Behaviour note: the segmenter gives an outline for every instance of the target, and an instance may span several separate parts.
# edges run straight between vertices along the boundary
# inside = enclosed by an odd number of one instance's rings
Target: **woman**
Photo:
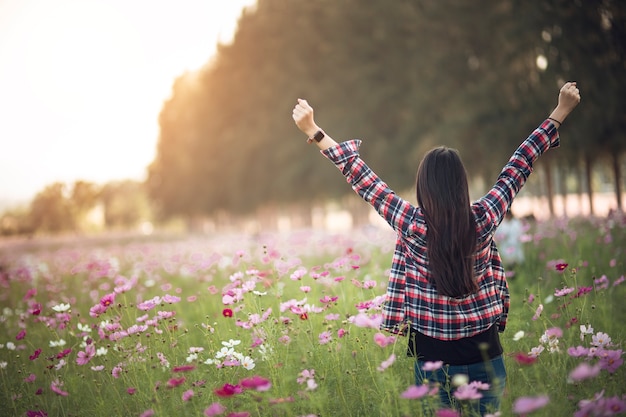
[[[581,99],[575,82],[567,82],[559,91],[557,106],[550,115],[518,148],[501,172],[493,188],[479,200],[470,204],[466,171],[457,151],[444,147],[435,148],[425,155],[418,168],[416,183],[417,207],[397,196],[365,163],[359,156],[360,139],[339,144],[315,123],[313,108],[304,100],[299,98],[292,115],[297,127],[308,136],[307,143],[316,143],[322,154],[337,166],[355,191],[379,213],[397,233],[397,238],[383,311],[383,329],[409,337],[409,354],[416,356],[415,377],[417,386],[426,381],[439,382],[441,400],[446,405],[454,405],[451,384],[454,375],[463,374],[470,380],[490,385],[479,402],[480,414],[499,410],[506,377],[499,335],[505,328],[509,305],[509,293],[499,253],[493,239],[495,232],[515,197],[530,175],[534,161],[544,152],[559,145],[558,129]],[[444,363],[441,368],[433,369],[432,362]]]

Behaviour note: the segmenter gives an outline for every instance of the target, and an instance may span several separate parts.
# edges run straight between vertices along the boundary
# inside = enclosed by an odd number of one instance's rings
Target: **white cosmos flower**
[[[66,345],[66,341],[64,339],[60,339],[57,341],[50,341],[49,344],[50,347],[61,347]]]
[[[520,330],[514,334],[513,339],[514,341],[518,341],[520,340],[525,336],[525,332]]]
[[[232,348],[235,346],[240,344],[242,342],[239,340],[230,339],[229,341],[224,341],[222,342],[223,346],[227,347]]]
[[[52,307],[53,310],[57,312],[64,312],[69,310],[70,308],[70,304],[65,303],[61,303]]]

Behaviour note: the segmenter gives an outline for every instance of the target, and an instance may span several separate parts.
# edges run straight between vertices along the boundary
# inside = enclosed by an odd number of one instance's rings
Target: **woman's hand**
[[[571,112],[579,103],[581,99],[579,90],[577,86],[576,82],[567,82],[560,90],[558,100],[558,107],[562,107],[565,111]]]
[[[560,125],[567,117],[571,112],[579,103],[581,99],[580,93],[576,82],[567,82],[562,87],[559,92],[557,107],[553,111],[550,115],[550,119],[556,122]]]
[[[307,101],[303,99],[298,99],[298,102],[295,106],[293,110],[292,116],[294,120],[297,127],[310,138],[320,129],[316,124],[314,120],[314,112],[313,108],[309,105]]]

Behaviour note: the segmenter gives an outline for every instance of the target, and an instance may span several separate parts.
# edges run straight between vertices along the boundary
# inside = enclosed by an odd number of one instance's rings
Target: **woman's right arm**
[[[559,139],[558,129],[567,117],[580,101],[580,94],[575,82],[564,84],[559,92],[558,104],[547,119],[520,145],[501,172],[494,186],[479,202],[489,213],[495,225],[499,225],[501,221],[511,204],[514,198],[521,189],[532,172],[534,163],[546,150],[559,146]]]

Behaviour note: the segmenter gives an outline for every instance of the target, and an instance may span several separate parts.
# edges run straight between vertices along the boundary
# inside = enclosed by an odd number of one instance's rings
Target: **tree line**
[[[368,164],[398,192],[412,190],[418,161],[432,146],[445,145],[459,149],[474,184],[490,185],[513,150],[553,109],[560,84],[573,79],[579,83],[583,101],[561,128],[562,148],[540,159],[537,168],[544,174],[532,177],[524,192],[546,195],[551,203],[555,193],[586,193],[593,213],[592,197],[598,185],[592,174],[599,171],[612,182],[618,209],[622,209],[626,85],[625,80],[626,3],[615,0],[543,0],[532,2],[517,0],[484,0],[477,3],[459,0],[262,0],[242,13],[233,43],[222,45],[201,70],[179,75],[159,116],[160,130],[156,158],[148,168],[148,180],[142,184],[131,181],[98,186],[80,181],[72,185],[55,183],[40,192],[25,211],[4,213],[1,224],[3,233],[80,230],[94,207],[101,206],[105,228],[132,227],[142,218],[156,216],[155,220],[217,218],[271,213],[281,206],[306,218],[313,208],[331,200],[355,210],[350,191],[331,164],[322,162],[292,123],[291,112],[297,98],[305,98],[314,106],[317,120],[336,140],[363,138],[362,153]]]
[[[485,0],[477,3],[454,0],[339,0],[258,0],[257,6],[243,12],[233,43],[219,46],[218,53],[201,71],[183,74],[175,81],[171,97],[162,108],[157,156],[149,168],[148,190],[161,216],[206,216],[223,211],[245,215],[265,205],[309,205],[330,199],[338,199],[350,192],[330,164],[320,163],[318,153],[307,150],[290,117],[296,98],[306,98],[316,110],[316,119],[337,139],[363,138],[362,153],[368,162],[395,190],[407,190],[413,187],[414,173],[423,152],[440,143],[460,150],[471,177],[491,183],[516,146],[542,121],[556,104],[557,90],[564,81],[578,81],[583,101],[561,129],[563,147],[540,161],[546,183],[539,187],[551,199],[556,192],[593,192],[593,168],[609,166],[620,210],[622,186],[621,159],[624,149],[624,92],[626,3],[612,0],[544,0],[532,3],[519,0]]]

